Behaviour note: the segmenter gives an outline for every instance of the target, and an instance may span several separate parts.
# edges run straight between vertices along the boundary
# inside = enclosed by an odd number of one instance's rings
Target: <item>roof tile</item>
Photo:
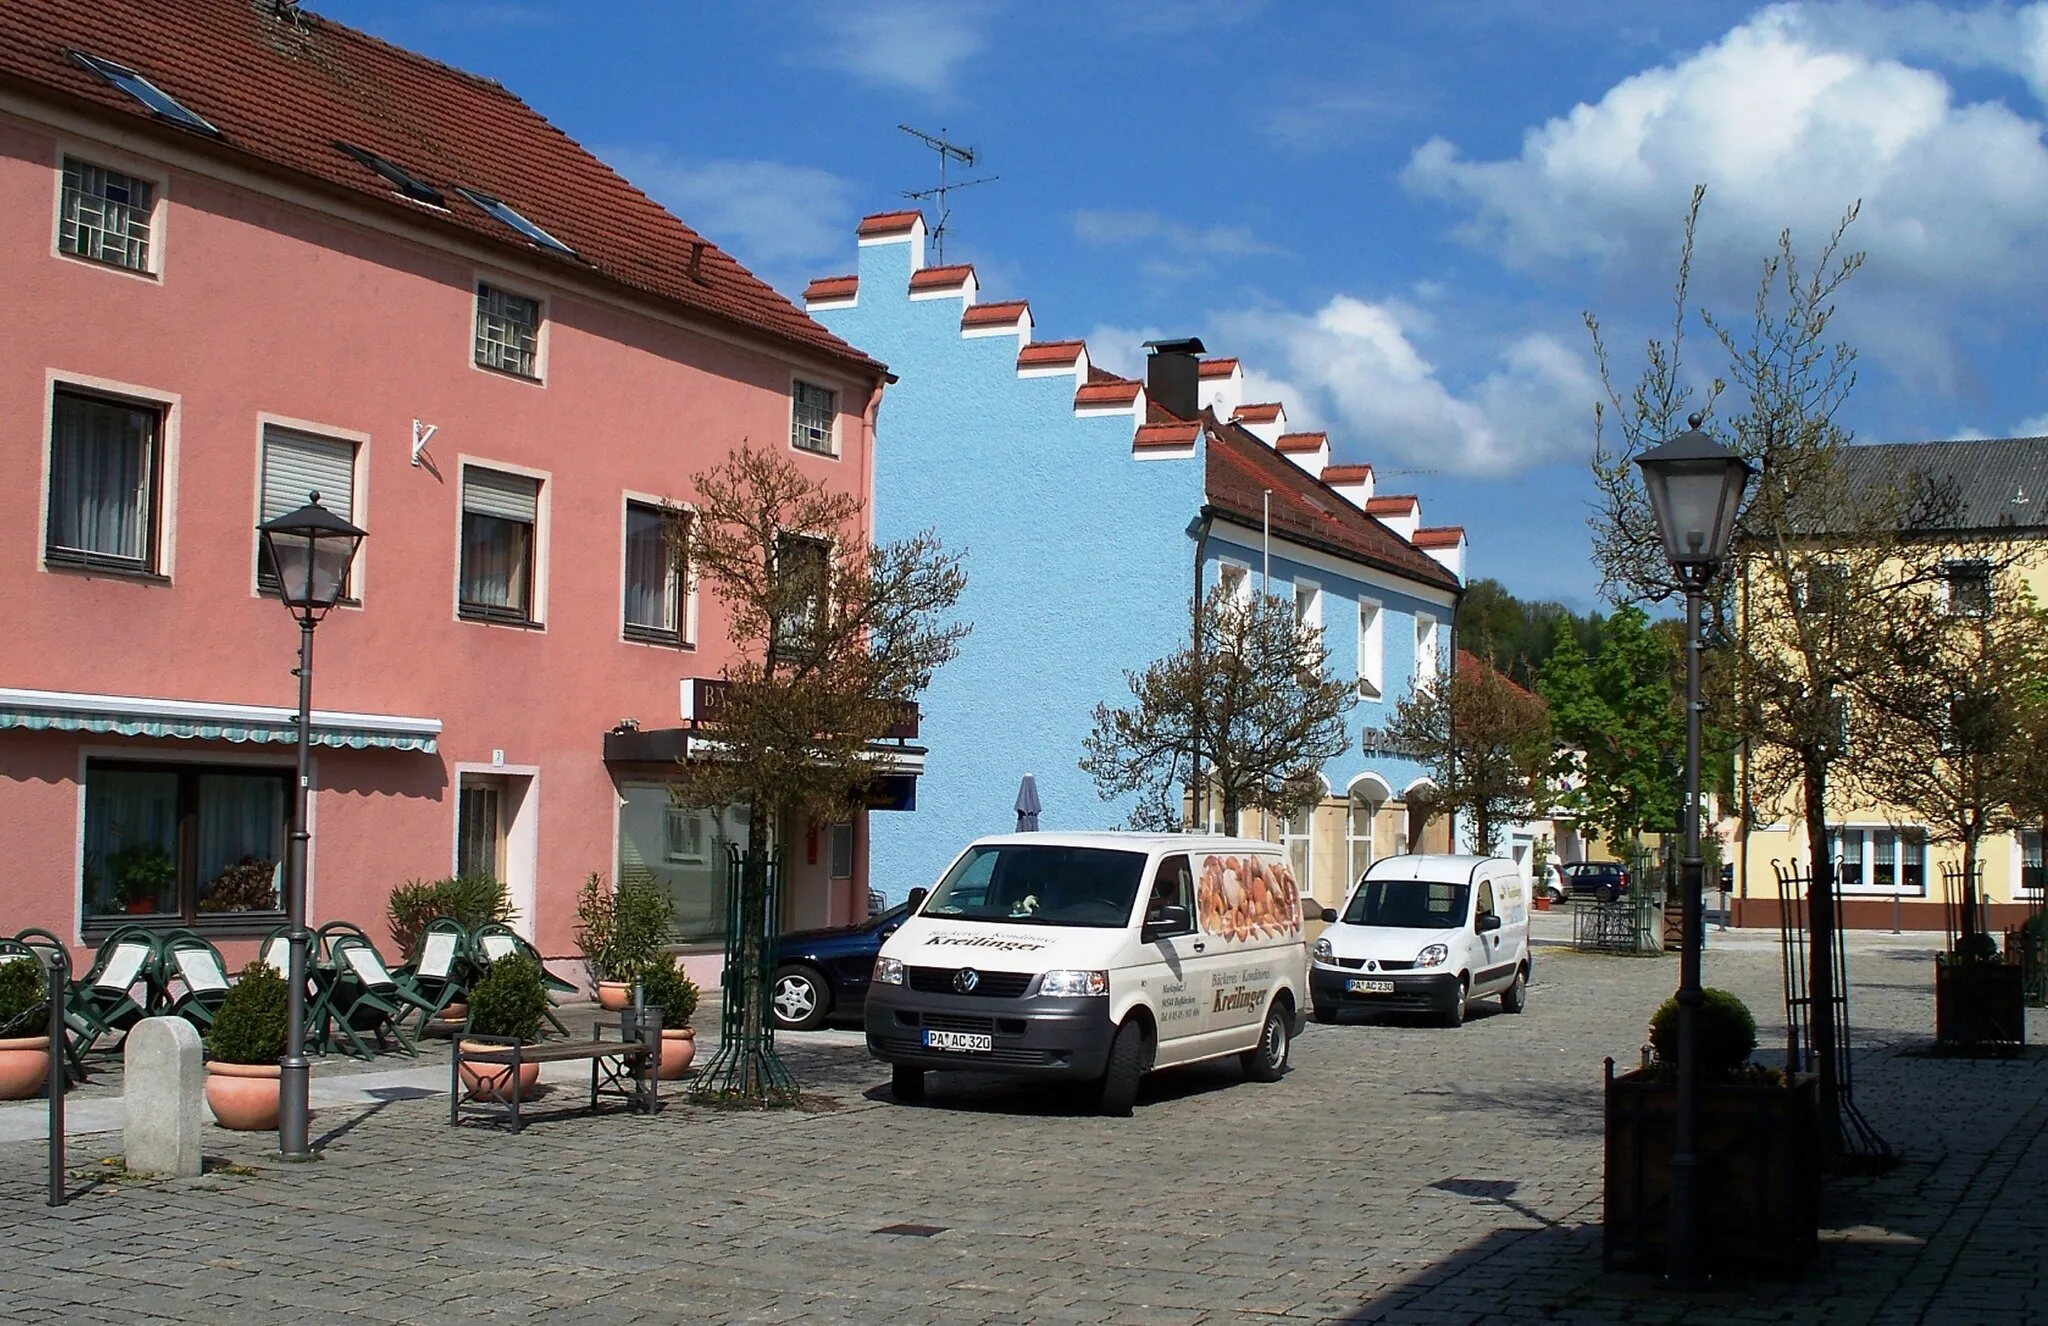
[[[1199,367],[1199,377],[1205,379],[1214,379],[1227,378],[1239,369],[1239,359],[1227,357],[1202,360]]]
[[[1462,526],[1419,528],[1410,541],[1415,546],[1422,549],[1441,548],[1453,548],[1465,541],[1465,531]]]
[[[1200,435],[1202,425],[1198,422],[1176,422],[1172,423],[1150,423],[1139,426],[1136,431],[1133,444],[1134,448],[1192,447]]]
[[[912,274],[909,281],[909,288],[913,291],[959,288],[975,275],[972,266],[963,264],[921,268]]]
[[[811,281],[804,291],[804,298],[808,301],[851,298],[857,295],[859,279],[857,275],[847,275],[834,277],[818,278]]]
[[[458,231],[468,239],[554,261],[696,313],[880,371],[881,366],[851,347],[607,167],[501,85],[404,50],[310,12],[288,19],[251,0],[12,0],[0,7],[0,86],[82,109],[239,167],[281,172],[297,183]],[[219,140],[177,128],[64,57],[69,46],[130,66],[218,128]],[[337,140],[374,152],[449,195],[447,212],[429,212],[395,197],[390,183],[336,147]],[[573,249],[577,258],[552,256],[452,191],[460,185],[501,200]]]
[[[1386,496],[1376,496],[1368,500],[1365,506],[1366,513],[1375,516],[1412,514],[1418,506],[1417,499],[1411,495],[1390,495]]]
[[[1374,471],[1370,464],[1328,465],[1321,470],[1320,478],[1323,483],[1334,486],[1359,484],[1369,479]]]
[[[1298,432],[1281,434],[1276,443],[1276,449],[1283,453],[1292,454],[1312,453],[1325,449],[1328,445],[1328,438],[1326,432]]]
[[[1017,362],[1018,368],[1037,367],[1073,367],[1085,352],[1086,344],[1081,339],[1049,342],[1037,342],[1026,345],[1019,352]]]
[[[1269,423],[1278,421],[1283,407],[1278,403],[1251,403],[1239,405],[1234,412],[1233,419],[1255,423]]]
[[[961,327],[1012,326],[1028,315],[1028,303],[1024,301],[1001,301],[969,306],[963,313]]]
[[[1078,388],[1075,398],[1075,406],[1106,405],[1129,406],[1135,402],[1142,388],[1139,382],[1109,376],[1099,379],[1095,376],[1097,371],[1091,363],[1090,381]]]
[[[859,237],[871,237],[888,234],[907,233],[921,217],[921,212],[916,210],[906,210],[868,215],[861,220],[856,231]]]

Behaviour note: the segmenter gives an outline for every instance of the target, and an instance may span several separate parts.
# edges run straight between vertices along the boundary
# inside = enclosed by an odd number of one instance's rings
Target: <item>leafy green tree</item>
[[[1546,799],[1546,777],[1551,761],[1551,728],[1544,701],[1474,656],[1461,650],[1453,674],[1433,685],[1417,687],[1397,704],[1384,733],[1388,744],[1424,762],[1439,790],[1431,799],[1431,812],[1468,812],[1474,850],[1489,855],[1496,851],[1501,828],[1536,815]]]
[[[1456,635],[1459,645],[1524,687],[1532,685],[1553,650],[1559,625],[1565,623],[1588,653],[1598,650],[1600,615],[1577,615],[1558,602],[1520,600],[1498,581],[1481,577],[1469,583],[1456,611]]]
[[[1091,775],[1105,801],[1137,792],[1142,799],[1131,817],[1134,827],[1179,829],[1188,791],[1200,782],[1220,797],[1224,824],[1233,830],[1244,810],[1263,810],[1282,816],[1296,814],[1320,795],[1319,770],[1350,745],[1343,717],[1358,700],[1355,686],[1329,677],[1320,627],[1297,621],[1291,601],[1262,593],[1241,599],[1219,585],[1201,605],[1199,639],[1126,678],[1132,698],[1121,708],[1098,704],[1079,766]]]
[[[1645,828],[1666,830],[1677,823],[1682,796],[1684,741],[1683,710],[1673,689],[1674,655],[1668,636],[1652,628],[1642,610],[1628,605],[1604,620],[1599,657],[1589,660],[1568,627],[1560,623],[1555,646],[1536,688],[1547,703],[1558,746],[1558,770],[1570,784],[1559,800],[1575,812],[1582,826],[1614,846],[1635,842]]]

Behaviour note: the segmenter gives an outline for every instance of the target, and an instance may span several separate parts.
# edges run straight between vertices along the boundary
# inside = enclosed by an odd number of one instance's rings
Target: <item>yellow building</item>
[[[1986,612],[1991,600],[1990,561],[1981,550],[1994,549],[2032,589],[2037,600],[2048,604],[2048,437],[1850,446],[1843,453],[1850,488],[1942,493],[1943,520],[1917,550],[1937,559],[1952,612]],[[1944,928],[1944,869],[1961,870],[1962,844],[1933,841],[1932,816],[1911,806],[1884,806],[1838,791],[1850,779],[1834,778],[1826,819],[1846,928],[1936,930]],[[1805,874],[1810,860],[1808,834],[1797,797],[1757,803],[1754,821],[1736,829],[1734,921],[1739,926],[1775,926],[1781,915],[1776,865]],[[1989,928],[2002,931],[2042,903],[2044,877],[2041,832],[2034,829],[1989,835],[1979,842],[1980,883]],[[1769,603],[1738,565],[1740,616],[1786,612],[1791,605]],[[1757,764],[1746,749],[1737,755],[1737,787],[1749,790]]]

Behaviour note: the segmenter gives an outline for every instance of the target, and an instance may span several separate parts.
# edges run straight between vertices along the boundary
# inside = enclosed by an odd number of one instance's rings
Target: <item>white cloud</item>
[[[1895,370],[1952,384],[1960,375],[1951,331],[1969,304],[2036,302],[2048,281],[2048,153],[2041,124],[1998,102],[1958,103],[1942,74],[1901,62],[1914,53],[1960,66],[2006,68],[2041,85],[2048,66],[2048,6],[1952,13],[1921,5],[1884,10],[1859,3],[1839,6],[1785,5],[1766,9],[1695,54],[1623,79],[1599,99],[1528,131],[1518,157],[1472,161],[1440,137],[1415,150],[1403,178],[1411,190],[1452,200],[1468,214],[1460,234],[1518,269],[1541,270],[1576,259],[1626,281],[1667,275],[1677,246],[1676,224],[1693,183],[1708,184],[1698,266],[1703,292],[1722,307],[1741,294],[1783,226],[1808,253],[1854,199],[1865,204],[1849,242],[1870,256],[1844,304],[1852,335]]]
[[[1147,353],[1143,348],[1145,341],[1167,339],[1169,333],[1157,327],[1130,328],[1111,325],[1097,325],[1085,336],[1090,363],[1126,378],[1143,380]]]
[[[993,6],[965,0],[876,0],[860,5],[831,4],[814,9],[815,20],[824,28],[823,39],[803,54],[803,62],[842,70],[869,84],[887,88],[904,88],[930,96],[948,95],[959,67],[986,47],[983,25]]]
[[[2023,437],[2033,437],[2048,436],[2048,411],[2020,421],[2012,436]]]
[[[1528,333],[1500,347],[1484,376],[1460,390],[1445,380],[1417,342],[1428,338],[1430,322],[1419,310],[1398,300],[1374,302],[1339,294],[1313,314],[1261,311],[1222,315],[1216,322],[1248,370],[1247,399],[1279,399],[1287,406],[1290,426],[1319,425],[1333,429],[1333,441],[1381,463],[1396,459],[1420,467],[1467,474],[1505,474],[1585,452],[1589,444],[1591,408],[1599,387],[1586,357],[1547,333]]]
[[[850,182],[822,169],[770,161],[686,160],[655,148],[602,148],[597,153],[631,181],[710,240],[751,267],[772,270],[851,254],[854,187]]]

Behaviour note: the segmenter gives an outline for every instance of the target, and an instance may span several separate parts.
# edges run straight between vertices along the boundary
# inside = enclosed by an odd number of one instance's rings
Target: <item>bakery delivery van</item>
[[[1523,1011],[1530,970],[1527,888],[1515,863],[1495,857],[1414,854],[1386,858],[1369,866],[1340,911],[1327,908],[1321,916],[1331,925],[1313,945],[1310,978],[1314,1014],[1318,1021],[1335,1021],[1341,1010],[1426,1012],[1452,1027],[1462,1023],[1469,1000],[1495,994],[1509,1014]]]
[[[921,1099],[928,1069],[952,1069],[1099,1082],[1104,1112],[1129,1114],[1140,1078],[1153,1069],[1236,1055],[1254,1081],[1279,1079],[1306,1006],[1307,970],[1299,889],[1277,845],[1238,838],[1170,834],[1041,832],[983,838],[969,845],[879,952],[865,1003],[865,1031],[871,1053],[892,1065],[897,1099]]]

